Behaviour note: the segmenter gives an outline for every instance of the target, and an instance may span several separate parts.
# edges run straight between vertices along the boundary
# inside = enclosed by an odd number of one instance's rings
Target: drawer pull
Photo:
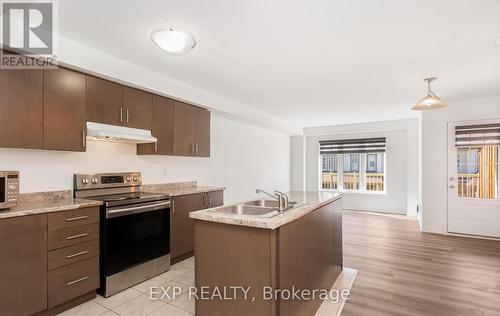
[[[83,251],[81,252],[80,252],[66,256],[66,259],[70,259],[76,257],[87,254],[89,252],[87,251]]]
[[[66,284],[66,286],[70,286],[77,283],[84,281],[88,279],[88,276],[84,276],[86,277],[83,277],[79,279],[72,281]]]
[[[66,222],[70,222],[79,220],[83,220],[88,218],[88,216],[78,216],[80,217],[68,218],[67,217]]]
[[[66,237],[66,240],[70,240],[78,238],[86,237],[89,234],[85,233],[83,233],[81,234],[75,235]]]

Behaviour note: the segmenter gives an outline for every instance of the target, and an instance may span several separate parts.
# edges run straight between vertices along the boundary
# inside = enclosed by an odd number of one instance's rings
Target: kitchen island
[[[329,291],[342,269],[342,228],[341,197],[338,193],[316,192],[288,192],[289,200],[296,202],[291,209],[281,212],[276,212],[269,208],[269,213],[258,213],[262,208],[254,207],[258,205],[265,206],[273,201],[257,200],[240,203],[233,206],[210,209],[190,213],[190,217],[195,220],[195,281],[198,293],[196,301],[196,315],[271,315],[314,315],[322,302],[321,291]],[[293,296],[294,291],[301,297]]]

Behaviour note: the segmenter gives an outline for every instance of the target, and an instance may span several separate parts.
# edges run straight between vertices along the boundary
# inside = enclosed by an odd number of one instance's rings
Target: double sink
[[[220,213],[233,214],[253,216],[260,217],[272,217],[277,215],[284,211],[290,210],[299,206],[297,202],[290,201],[288,204],[289,206],[285,210],[281,211],[278,210],[279,202],[275,200],[254,200],[241,204],[224,207],[212,210],[212,212]]]

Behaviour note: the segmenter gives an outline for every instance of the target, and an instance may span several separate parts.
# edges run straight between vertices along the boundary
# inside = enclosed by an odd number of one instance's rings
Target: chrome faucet
[[[279,204],[278,208],[278,211],[283,211],[287,209],[289,205],[289,201],[288,196],[284,193],[278,191],[274,191],[275,194],[274,195],[269,193],[265,191],[260,189],[256,189],[256,192],[257,194],[262,193],[267,195],[272,198],[277,200]]]

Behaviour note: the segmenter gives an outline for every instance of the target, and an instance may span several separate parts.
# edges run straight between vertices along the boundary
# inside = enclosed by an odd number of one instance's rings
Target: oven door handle
[[[166,207],[170,207],[170,201],[166,201],[166,202],[145,205],[132,207],[116,209],[110,209],[106,210],[106,218],[112,218],[117,217],[134,214],[148,212],[163,209]]]

